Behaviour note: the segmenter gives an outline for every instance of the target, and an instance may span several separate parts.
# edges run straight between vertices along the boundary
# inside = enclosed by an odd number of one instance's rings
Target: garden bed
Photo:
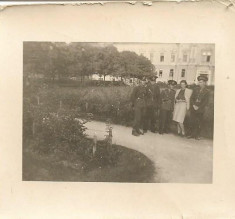
[[[108,146],[103,142],[98,142],[96,154],[94,157],[85,156],[81,156],[77,153],[59,152],[51,154],[40,154],[32,150],[34,142],[30,141],[24,144],[23,159],[23,181],[57,181],[90,182],[142,182],[146,183],[154,181],[155,170],[153,162],[140,152],[117,145]],[[86,140],[91,144],[87,146],[91,148],[92,141],[88,139]]]

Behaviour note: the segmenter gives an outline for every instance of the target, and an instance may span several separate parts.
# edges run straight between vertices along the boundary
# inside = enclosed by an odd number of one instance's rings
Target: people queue
[[[187,88],[187,83],[185,79],[180,82],[180,89],[174,90],[177,83],[175,80],[169,80],[167,88],[166,88],[161,91],[156,81],[156,76],[152,76],[145,78],[146,77],[141,78],[138,86],[134,87],[131,97],[131,101],[134,112],[134,120],[133,124],[132,135],[137,136],[142,135],[148,131],[155,133],[157,132],[156,121],[159,116],[159,122],[158,133],[161,134],[169,133],[172,120],[177,124],[177,134],[185,138],[186,134],[184,124],[186,114],[190,114],[190,130],[187,130],[187,137],[190,138],[200,139],[200,135],[205,109],[209,101],[209,91],[206,86],[207,84],[208,78],[204,76],[198,76],[197,78],[199,86],[193,90]]]

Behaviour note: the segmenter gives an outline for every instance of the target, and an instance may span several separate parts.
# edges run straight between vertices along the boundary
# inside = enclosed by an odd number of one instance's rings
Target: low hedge
[[[29,98],[32,103],[37,105],[38,97],[40,98],[40,103],[47,107],[51,109],[51,111],[57,112],[61,108],[67,110],[76,110],[81,113],[88,113],[92,114],[95,119],[104,121],[110,118],[113,123],[131,126],[133,119],[133,110],[130,104],[130,96],[133,88],[128,86],[106,87],[86,87],[72,88],[55,86],[53,87],[47,87],[41,88],[36,92],[29,92],[30,98]],[[214,90],[212,86],[210,89],[210,99],[205,113],[205,117],[202,134],[206,137],[213,138],[214,112]],[[186,118],[185,124],[188,125],[188,118]]]

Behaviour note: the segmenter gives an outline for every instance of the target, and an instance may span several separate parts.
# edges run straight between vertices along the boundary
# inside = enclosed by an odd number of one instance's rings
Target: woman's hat
[[[177,85],[177,82],[174,80],[168,80],[168,84],[171,85]]]
[[[208,80],[209,79],[205,76],[198,76],[197,79],[198,81],[202,81],[200,80],[207,82]]]

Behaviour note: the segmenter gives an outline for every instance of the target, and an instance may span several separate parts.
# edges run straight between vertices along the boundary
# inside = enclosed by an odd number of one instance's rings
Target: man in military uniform
[[[146,132],[149,130],[154,133],[156,130],[156,117],[157,111],[159,107],[160,99],[160,89],[158,85],[156,84],[156,80],[157,76],[150,76],[147,78],[146,91],[146,95],[145,99],[146,103],[146,107],[144,121],[144,132]]]
[[[191,117],[191,135],[187,137],[190,138],[194,138],[198,140],[200,139],[200,133],[202,125],[204,112],[205,112],[206,105],[208,104],[209,100],[209,91],[206,87],[206,84],[208,80],[208,78],[204,76],[198,76],[197,81],[198,79],[199,87],[200,88],[196,88],[193,92],[192,96],[191,97],[191,107],[190,111]]]
[[[172,115],[174,108],[175,95],[176,91],[175,92],[174,88],[177,83],[177,82],[173,80],[169,80],[168,83],[168,88],[164,89],[161,93],[160,98],[160,117],[159,134],[169,133],[168,132],[170,131],[170,124],[172,119]]]
[[[144,77],[140,79],[140,83],[138,86],[134,87],[133,91],[131,95],[131,100],[132,106],[134,109],[134,119],[133,126],[132,135],[137,136],[138,136],[141,134],[143,134],[144,133],[139,130],[142,128],[143,128],[143,121],[145,113],[145,109],[146,105],[145,103],[146,89],[145,84],[146,79]]]

